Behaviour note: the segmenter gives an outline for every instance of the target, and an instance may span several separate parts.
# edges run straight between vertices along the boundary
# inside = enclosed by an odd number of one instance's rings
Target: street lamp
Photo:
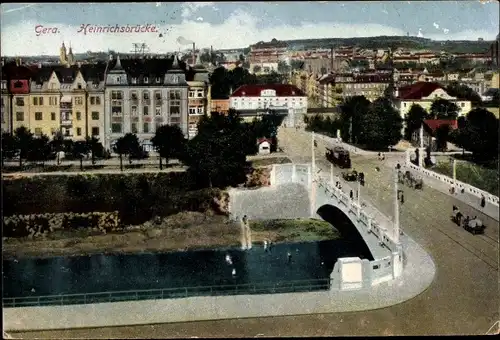
[[[398,180],[398,173],[397,168],[394,172],[394,218],[393,222],[394,230],[394,240],[396,244],[399,243],[400,228],[399,223],[399,209]]]

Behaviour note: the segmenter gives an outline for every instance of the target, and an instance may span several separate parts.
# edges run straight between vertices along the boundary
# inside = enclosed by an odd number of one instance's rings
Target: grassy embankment
[[[456,161],[456,172],[457,180],[471,185],[475,187],[486,191],[494,195],[498,195],[499,189],[499,183],[498,178],[499,174],[498,169],[492,169],[468,162],[462,161]],[[447,158],[438,158],[438,164],[432,168],[432,170],[450,177],[453,177],[452,162]]]

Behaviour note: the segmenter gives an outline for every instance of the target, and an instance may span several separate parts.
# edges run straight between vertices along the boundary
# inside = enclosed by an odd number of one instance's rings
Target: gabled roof
[[[398,98],[405,100],[418,100],[424,97],[428,96],[437,89],[443,88],[440,84],[432,82],[418,82],[408,86],[401,87],[399,90],[400,94]]]
[[[306,96],[300,89],[295,86],[286,84],[263,84],[261,85],[245,85],[241,86],[235,91],[231,95],[231,97],[260,97],[263,90],[275,90],[278,97],[299,97]]]
[[[451,129],[455,130],[456,128],[457,130],[458,126],[457,120],[450,120],[438,119],[434,119],[432,120],[424,120],[424,124],[430,129],[430,131],[434,134],[438,128],[442,125],[449,125]]]

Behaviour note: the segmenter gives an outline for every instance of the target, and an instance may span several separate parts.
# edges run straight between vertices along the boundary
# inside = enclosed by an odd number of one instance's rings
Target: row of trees
[[[282,83],[284,79],[284,75],[273,72],[269,74],[259,76],[252,74],[246,69],[241,67],[237,67],[232,70],[228,70],[223,67],[217,67],[210,76],[211,90],[211,98],[216,99],[227,99],[232,92],[242,85],[257,84],[267,84]]]
[[[305,120],[307,130],[321,132],[333,136],[337,136],[337,130],[340,130],[340,135],[343,140],[363,147],[372,150],[386,150],[390,145],[394,145],[401,139],[402,121],[397,110],[394,109],[389,98],[385,97],[381,97],[372,103],[363,96],[356,96],[346,99],[340,106],[340,117],[336,120],[316,116]]]
[[[201,187],[212,186],[221,187],[238,184],[245,181],[247,165],[245,156],[254,154],[258,152],[257,139],[263,137],[274,139],[273,148],[277,145],[276,135],[277,127],[281,124],[283,117],[278,115],[272,114],[264,116],[260,119],[255,119],[251,122],[244,122],[233,109],[226,115],[212,112],[211,116],[203,116],[199,123],[197,136],[190,140],[186,140],[183,133],[178,125],[164,125],[158,128],[151,142],[159,154],[160,169],[172,159],[177,159],[188,167],[188,172]],[[73,142],[56,135],[51,142],[47,136],[36,137],[24,127],[20,127],[11,135],[6,133],[2,135],[2,160],[13,156],[18,152],[20,156],[20,167],[23,160],[36,161],[44,161],[48,159],[51,153],[56,153],[60,151],[69,152],[82,162],[85,154],[92,153],[92,159],[103,156],[104,151],[101,144],[94,138],[89,138],[84,141]],[[145,157],[144,152],[136,135],[131,133],[127,133],[116,141],[113,149],[119,156],[122,171],[124,157],[128,157],[130,162],[134,159]]]
[[[91,154],[93,164],[96,158],[102,158],[107,155],[102,145],[96,137],[88,137],[82,141],[75,141],[64,139],[61,133],[57,133],[51,141],[47,135],[36,136],[23,126],[16,129],[14,134],[6,133],[2,133],[1,142],[2,140],[1,151],[2,166],[5,159],[19,157],[19,166],[22,168],[23,160],[32,161],[41,161],[42,163],[50,159],[59,159],[59,153],[63,151],[67,158],[80,159],[82,163],[84,155]]]

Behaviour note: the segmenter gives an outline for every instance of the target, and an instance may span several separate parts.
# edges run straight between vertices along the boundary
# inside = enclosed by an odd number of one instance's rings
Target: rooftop
[[[272,90],[276,91],[276,96],[281,97],[301,97],[306,96],[302,91],[295,86],[286,84],[264,84],[260,85],[245,85],[241,86],[232,93],[230,97],[260,97],[263,90]]]
[[[437,89],[442,88],[440,84],[432,82],[418,82],[408,86],[401,87],[399,90],[400,94],[398,98],[405,100],[417,100],[428,96]]]
[[[443,125],[449,125],[452,130],[453,128],[453,130],[458,128],[458,124],[456,120],[455,120],[433,119],[435,120],[424,120],[424,123],[431,131],[434,134],[439,127]]]

